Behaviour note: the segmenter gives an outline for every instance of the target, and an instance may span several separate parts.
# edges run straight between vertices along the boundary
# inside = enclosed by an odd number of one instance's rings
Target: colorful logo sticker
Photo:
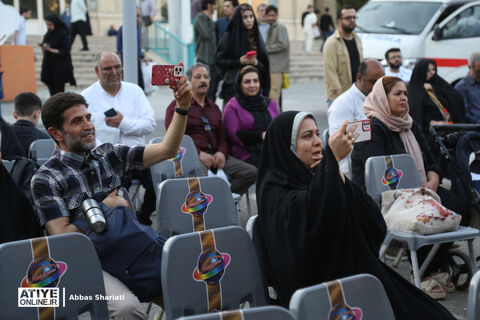
[[[193,191],[189,192],[185,200],[185,202],[182,206],[182,212],[196,216],[201,216],[205,213],[208,208],[209,204],[212,202],[213,198],[211,195],[202,193],[201,191]]]
[[[193,278],[197,281],[204,281],[209,284],[216,284],[220,281],[223,276],[225,270],[229,264],[231,259],[230,255],[226,253],[219,253],[217,250],[209,248],[202,252],[199,257],[198,261],[198,265],[195,269],[193,274]]]
[[[345,304],[341,303],[334,305],[331,310],[329,316],[329,320],[362,320],[362,310],[359,308],[352,308],[349,306]]]
[[[33,261],[30,265],[26,276],[21,283],[21,287],[27,288],[30,287],[36,288],[51,287],[55,287],[57,286],[61,276],[66,272],[67,266],[64,262],[55,262],[52,258],[40,257]]]
[[[403,174],[401,170],[396,169],[392,167],[385,169],[385,173],[383,178],[382,179],[382,183],[385,185],[389,186],[391,190],[396,188]]]
[[[171,158],[167,160],[174,161],[181,161],[182,158],[186,150],[184,147],[180,147],[177,152],[176,156],[172,158]]]

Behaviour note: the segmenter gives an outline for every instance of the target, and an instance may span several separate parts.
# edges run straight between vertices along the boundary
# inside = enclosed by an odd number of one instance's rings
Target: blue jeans
[[[322,31],[321,33],[323,41],[322,40],[322,44],[320,48],[320,52],[324,51],[323,50],[323,47],[326,41],[331,34],[331,32],[329,31]]]

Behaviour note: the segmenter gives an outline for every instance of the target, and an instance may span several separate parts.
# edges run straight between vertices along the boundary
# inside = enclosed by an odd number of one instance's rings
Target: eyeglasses
[[[343,20],[357,20],[358,18],[358,16],[350,16],[346,17],[342,17]]]
[[[398,59],[396,58],[401,59],[402,57],[402,55],[392,55],[392,57],[391,55],[389,59]]]
[[[202,115],[201,120],[204,125],[204,129],[206,132],[210,132],[211,131],[211,127],[208,120],[204,115],[203,117]]]
[[[123,71],[123,67],[120,65],[115,65],[117,66],[109,67],[101,68],[100,66],[100,68],[103,73],[106,74],[110,72],[111,72],[114,68],[116,72],[120,72]]]
[[[208,120],[204,115],[203,117],[202,115],[201,120],[204,125],[204,129],[208,136],[208,140],[209,142],[208,147],[211,151],[212,147],[210,131],[211,133],[211,127]]]

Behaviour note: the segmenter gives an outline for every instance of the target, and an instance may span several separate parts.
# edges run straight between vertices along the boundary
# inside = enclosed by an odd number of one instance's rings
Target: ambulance
[[[404,66],[413,69],[417,61],[422,58],[428,58],[436,61],[438,68],[438,74],[448,82],[454,84],[468,74],[468,59],[473,52],[480,51],[480,1],[457,1],[435,0],[410,1],[406,0],[371,0],[358,11],[357,27],[355,31],[362,39],[364,57],[384,60],[384,53],[391,48],[400,48],[402,53]]]

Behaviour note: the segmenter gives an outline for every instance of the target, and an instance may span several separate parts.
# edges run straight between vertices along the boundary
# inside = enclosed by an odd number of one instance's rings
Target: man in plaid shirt
[[[121,177],[127,174],[140,174],[141,170],[176,155],[184,134],[192,95],[191,86],[184,75],[177,85],[171,85],[177,102],[174,118],[162,142],[141,147],[129,147],[122,145],[103,144],[95,148],[95,129],[85,100],[81,95],[74,93],[60,93],[49,98],[43,106],[42,121],[49,134],[57,142],[58,150],[35,174],[31,183],[33,197],[41,223],[50,235],[82,231],[72,223],[78,213],[83,200],[93,198],[112,208],[119,205],[129,206],[124,198],[117,195],[117,188],[121,186]],[[124,295],[125,301],[107,300],[110,317],[117,319],[146,319],[147,317],[137,297],[119,280],[103,271],[106,295]]]

